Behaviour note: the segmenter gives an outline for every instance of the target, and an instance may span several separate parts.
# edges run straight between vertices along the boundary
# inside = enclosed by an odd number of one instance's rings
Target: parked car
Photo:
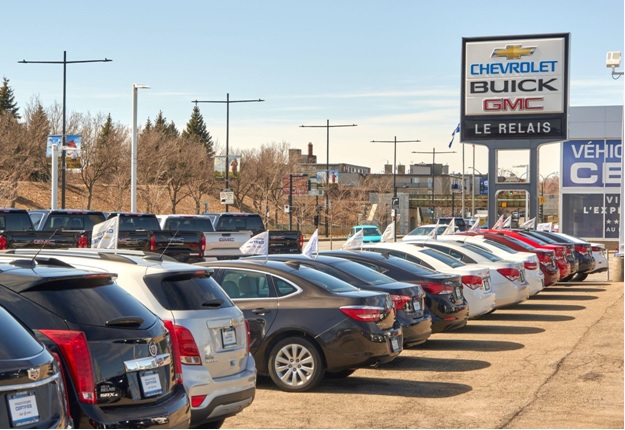
[[[409,232],[407,235],[403,236],[402,241],[408,241],[416,239],[423,237],[428,237],[432,235],[432,231],[436,228],[436,235],[441,235],[447,228],[447,224],[427,224],[418,227]]]
[[[608,269],[608,264],[606,252],[604,244],[590,242],[592,256],[595,263],[594,268],[586,272],[575,274],[572,280],[578,282],[585,280],[589,274],[606,272]],[[576,243],[589,243],[582,239],[563,233],[552,233],[571,240]]]
[[[445,240],[429,240],[431,241],[409,242],[414,245],[433,248],[461,261],[468,264],[480,264],[489,268],[490,272],[491,287],[494,291],[496,296],[495,305],[498,308],[522,302],[528,299],[530,294],[530,288],[525,276],[525,269],[522,263],[505,260],[470,243],[461,243]]]
[[[441,241],[448,241],[471,244],[495,255],[505,260],[515,261],[523,264],[525,271],[525,277],[529,285],[530,291],[530,296],[536,294],[544,289],[544,275],[541,270],[538,258],[534,253],[526,252],[520,252],[495,241],[488,239],[481,235],[473,235],[459,234],[457,235],[442,235],[437,239]]]
[[[401,242],[388,244],[374,244],[368,245],[362,249],[387,254],[401,258],[440,272],[460,275],[462,282],[462,294],[468,304],[468,311],[466,315],[469,318],[474,318],[493,311],[495,307],[495,293],[491,287],[490,272],[488,266],[478,265],[468,265],[446,254],[434,249],[424,248]],[[459,328],[466,325],[466,320],[460,321],[450,328]]]
[[[440,217],[438,220],[438,224],[442,224],[447,225],[451,223],[452,219],[453,219],[455,226],[457,229],[457,231],[463,232],[467,230],[467,225],[463,217]]]
[[[308,391],[317,386],[325,375],[336,377],[346,377],[357,368],[375,366],[389,362],[398,356],[402,350],[403,338],[401,328],[396,324],[394,306],[389,294],[358,289],[325,273],[294,262],[290,263],[261,260],[232,260],[197,264],[215,268],[215,278],[249,320],[252,338],[251,349],[256,361],[258,374],[268,375],[282,391]]]
[[[119,428],[188,427],[190,420],[190,403],[180,377],[179,361],[175,357],[170,334],[160,319],[116,284],[111,274],[90,272],[76,269],[56,259],[24,258],[8,255],[0,258],[0,303],[35,334],[62,363],[64,382],[69,398],[70,412],[75,426],[91,428]]]
[[[0,427],[5,429],[16,428],[71,428],[73,424],[69,413],[65,390],[59,363],[55,358],[30,330],[14,319],[4,308],[0,306],[0,324],[2,331],[0,338],[0,411]]]
[[[373,225],[359,225],[352,227],[346,238],[348,239],[357,233],[362,230],[363,234],[363,243],[373,243],[380,242],[382,237],[382,233],[377,226]]]
[[[395,306],[396,316],[397,321],[401,324],[404,346],[414,346],[425,342],[430,336],[432,332],[432,318],[424,305],[425,293],[419,284],[399,282],[383,274],[352,261],[325,255],[318,255],[314,260],[302,254],[292,255],[279,254],[268,256],[271,260],[288,262],[293,261],[305,266],[316,269],[335,277],[357,288],[374,291],[383,292],[390,294]],[[250,259],[267,258],[263,256],[255,256]]]
[[[191,402],[191,426],[218,428],[228,416],[233,416],[251,404],[255,396],[256,376],[255,362],[249,351],[247,335],[248,329],[242,312],[232,302],[212,277],[212,270],[168,260],[159,255],[138,251],[107,249],[72,249],[37,253],[39,258],[53,258],[80,269],[117,274],[116,283],[161,318],[172,333],[181,363],[183,381]],[[26,251],[16,251],[16,255],[29,256],[34,255]]]
[[[455,329],[461,323],[466,320],[469,310],[465,300],[460,299],[469,295],[462,292],[463,285],[460,275],[438,272],[421,265],[412,262],[389,254],[369,251],[349,250],[334,250],[332,251],[322,251],[320,255],[334,256],[356,262],[386,275],[398,281],[419,284],[426,293],[425,304],[432,318],[432,333],[437,333]],[[494,306],[494,294],[493,296],[493,308]]]
[[[536,241],[541,244],[548,244],[564,246],[566,249],[565,258],[569,265],[569,275],[560,280],[567,283],[579,270],[579,267],[582,262],[579,255],[575,251],[575,246],[572,242],[554,238],[541,234],[541,232],[532,230],[518,230],[519,233]]]

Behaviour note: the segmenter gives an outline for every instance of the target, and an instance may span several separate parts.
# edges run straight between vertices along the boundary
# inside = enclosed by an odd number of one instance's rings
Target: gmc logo
[[[219,238],[219,242],[234,242],[234,238]]]
[[[512,99],[508,98],[501,98],[483,99],[483,110],[487,112],[498,111],[539,111],[544,109],[542,103],[545,99],[542,97],[527,97],[523,98],[516,98]]]

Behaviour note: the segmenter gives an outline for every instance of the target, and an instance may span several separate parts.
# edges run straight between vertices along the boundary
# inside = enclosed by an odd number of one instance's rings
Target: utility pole
[[[435,208],[435,192],[434,188],[435,176],[434,168],[435,162],[435,157],[437,153],[436,149],[435,148],[431,151],[432,157],[432,165],[431,169],[432,183],[432,223],[434,222]],[[439,151],[438,154],[444,154],[455,153],[455,151]],[[412,153],[421,154],[430,154],[430,152],[411,151]]]
[[[229,107],[231,103],[263,102],[266,101],[261,99],[243,100],[230,100],[228,92],[227,95],[226,100],[207,100],[203,101],[197,100],[191,101],[197,105],[199,103],[225,103],[227,107],[226,112],[226,141],[225,176],[225,189],[229,191],[229,168],[230,170],[229,161]],[[229,212],[229,206],[226,202],[225,212]]]
[[[62,172],[62,193],[61,197],[62,209],[66,208],[65,207],[66,173],[66,68],[67,64],[103,62],[110,62],[113,60],[106,58],[99,60],[79,60],[67,61],[66,51],[63,52],[63,61],[28,61],[26,60],[18,61],[18,63],[29,64],[27,63],[46,64],[63,64],[63,89],[62,110],[63,108],[62,117],[62,130],[61,153],[62,163],[61,168]]]
[[[326,237],[329,237],[329,195],[330,185],[329,162],[329,132],[330,128],[339,127],[356,127],[356,124],[348,124],[330,125],[330,122],[328,118],[326,125],[300,125],[300,127],[305,128],[327,128],[327,146],[326,169],[326,190],[325,225],[325,233]]]

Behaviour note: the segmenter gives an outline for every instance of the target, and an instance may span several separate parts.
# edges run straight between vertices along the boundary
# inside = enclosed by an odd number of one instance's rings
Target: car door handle
[[[253,309],[252,312],[258,315],[264,315],[271,312],[271,310],[268,310],[264,308],[255,308],[257,309]]]

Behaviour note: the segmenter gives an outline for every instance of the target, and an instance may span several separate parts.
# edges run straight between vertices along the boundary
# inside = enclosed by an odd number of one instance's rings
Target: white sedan
[[[445,224],[425,224],[427,225],[422,225],[409,232],[409,233],[402,238],[402,241],[409,241],[417,238],[430,237],[433,231],[436,227],[437,232],[435,234],[440,235],[449,227]],[[456,227],[456,231],[458,230]]]
[[[385,253],[408,260],[439,272],[460,275],[463,286],[463,293],[469,305],[469,319],[491,312],[495,309],[495,302],[496,296],[490,284],[490,269],[486,266],[476,264],[468,265],[437,250],[417,247],[407,243],[395,242],[397,243],[363,244],[363,250]]]

